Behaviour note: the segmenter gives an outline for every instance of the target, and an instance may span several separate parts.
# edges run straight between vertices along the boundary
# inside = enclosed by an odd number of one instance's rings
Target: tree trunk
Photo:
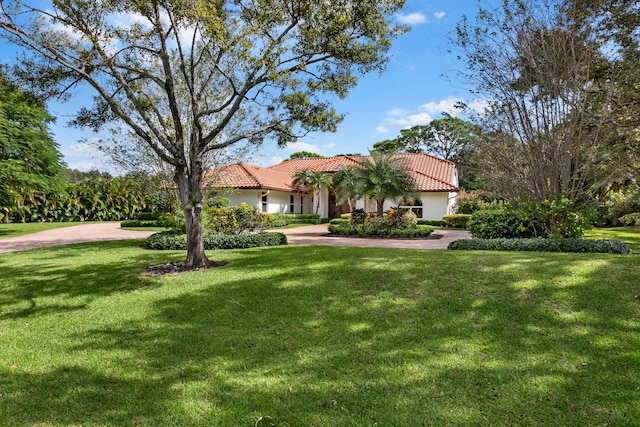
[[[209,264],[209,260],[205,253],[203,241],[202,216],[203,204],[201,186],[201,178],[202,170],[195,166],[191,171],[183,170],[182,173],[176,173],[174,178],[179,188],[181,202],[185,217],[185,221],[187,242],[187,256],[185,262],[187,268],[194,269],[206,268]]]
[[[316,195],[317,199],[316,210],[315,209],[315,214],[318,215],[318,213],[320,205],[320,193],[318,190],[318,193]]]
[[[380,200],[378,200],[376,201],[377,205],[377,216],[382,217],[384,214],[384,199]]]

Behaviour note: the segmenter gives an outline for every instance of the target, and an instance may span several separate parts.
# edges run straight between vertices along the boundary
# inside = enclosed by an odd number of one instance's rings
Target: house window
[[[303,214],[303,204],[304,196],[300,196],[300,214]]]
[[[268,203],[267,194],[263,194],[261,198],[261,212],[266,213],[267,213],[268,209]]]
[[[293,214],[294,212],[295,214],[295,197],[294,195],[290,195],[290,203],[289,212]]]

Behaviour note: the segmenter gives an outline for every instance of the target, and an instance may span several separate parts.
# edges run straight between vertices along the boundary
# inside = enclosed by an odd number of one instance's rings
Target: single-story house
[[[360,164],[361,156],[344,155],[327,158],[309,158],[291,159],[270,167],[262,167],[241,163],[234,164],[207,172],[204,178],[205,185],[209,188],[233,188],[232,193],[224,195],[231,200],[232,205],[246,204],[259,206],[263,213],[315,213],[317,201],[316,197],[320,198],[319,216],[326,218],[333,218],[349,211],[347,204],[337,205],[335,194],[324,189],[318,194],[307,194],[300,188],[293,187],[292,182],[297,171],[304,170],[315,170],[331,173],[345,167]],[[408,168],[416,189],[420,194],[420,201],[413,206],[401,206],[414,212],[419,218],[430,219],[438,219],[447,214],[453,213],[455,198],[459,190],[456,165],[452,162],[444,160],[428,154],[398,154]],[[374,202],[361,200],[354,206],[373,212],[376,208]],[[385,201],[385,210],[397,205],[396,201]]]

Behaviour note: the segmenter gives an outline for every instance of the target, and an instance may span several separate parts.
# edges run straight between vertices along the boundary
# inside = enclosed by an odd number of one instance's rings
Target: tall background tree
[[[25,203],[26,199],[33,198],[36,193],[47,193],[60,187],[63,181],[63,167],[57,145],[48,131],[48,126],[53,120],[41,103],[29,94],[21,90],[7,78],[0,69],[0,220],[8,218],[10,213]]]
[[[334,131],[342,118],[323,97],[328,94],[342,98],[355,86],[358,75],[383,68],[393,37],[405,30],[393,24],[392,17],[404,4],[404,0],[351,0],[336,3],[319,0],[268,0],[257,2],[246,0],[204,2],[183,0],[167,1],[153,0],[149,1],[89,2],[77,0],[53,0],[50,7],[39,8],[31,3],[17,0],[1,2],[0,35],[33,54],[22,69],[23,77],[38,87],[59,89],[58,94],[81,81],[97,93],[95,105],[80,112],[77,122],[97,128],[113,120],[123,122],[163,160],[171,166],[186,220],[188,248],[185,264],[189,268],[200,268],[208,264],[202,241],[202,200],[201,181],[207,153],[227,148],[241,141],[258,144],[271,136],[281,144],[293,141],[310,131]]]
[[[602,78],[602,71],[607,67],[606,44],[587,20],[579,20],[580,5],[567,1],[552,1],[506,0],[497,8],[481,8],[474,24],[466,19],[458,25],[455,41],[467,66],[465,76],[478,96],[489,100],[490,108],[477,120],[482,124],[484,135],[476,144],[476,164],[488,187],[501,197],[519,196],[537,200],[564,196],[585,201],[592,200],[609,177],[593,173],[598,170],[608,175],[617,173],[606,165],[610,152],[605,142],[611,126],[611,107],[613,103],[618,72],[610,69],[608,78]]]
[[[458,166],[460,187],[469,190],[475,188],[475,175],[471,170],[469,163],[469,157],[474,148],[474,142],[478,139],[480,132],[479,126],[444,112],[443,117],[431,121],[428,125],[419,125],[400,131],[400,135],[393,139],[378,142],[373,145],[373,150],[382,153],[428,153],[443,159],[455,162]]]

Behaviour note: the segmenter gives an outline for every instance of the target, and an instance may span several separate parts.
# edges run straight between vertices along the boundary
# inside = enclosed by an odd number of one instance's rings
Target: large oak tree
[[[171,166],[186,218],[188,249],[186,264],[192,268],[204,267],[209,263],[203,248],[201,219],[202,205],[201,179],[207,152],[224,149],[241,141],[258,144],[266,138],[275,138],[282,145],[312,131],[334,131],[342,116],[335,112],[327,100],[331,97],[345,97],[360,74],[383,68],[392,38],[405,30],[392,22],[393,15],[404,5],[404,0],[216,0],[113,0],[109,1],[53,0],[50,8],[37,8],[37,2],[1,1],[0,28],[2,36],[32,53],[22,74],[41,88],[50,89],[52,79],[61,91],[80,82],[96,92],[96,105],[82,110],[76,122],[97,127],[114,119],[123,122],[162,159]]]

